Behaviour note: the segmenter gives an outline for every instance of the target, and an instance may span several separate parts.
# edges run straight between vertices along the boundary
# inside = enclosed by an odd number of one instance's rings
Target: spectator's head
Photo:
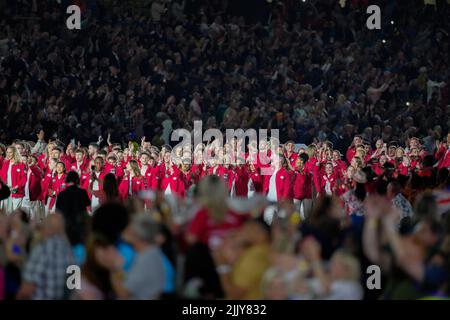
[[[387,194],[388,199],[392,199],[396,197],[399,193],[400,194],[402,189],[400,184],[396,181],[391,181],[387,186],[387,191],[386,196]]]
[[[78,173],[74,171],[69,171],[65,179],[65,182],[68,184],[72,184],[78,186],[80,181],[80,179]]]
[[[60,214],[56,213],[54,214],[48,215],[45,219],[43,225],[43,231],[44,237],[49,238],[57,235],[62,237],[65,233],[65,222],[63,216]]]
[[[149,214],[144,213],[140,213],[135,215],[132,220],[130,225],[126,233],[126,238],[138,251],[144,249],[150,245],[154,245],[157,244],[157,239],[160,234],[161,230],[159,223],[154,220]]]
[[[416,221],[427,219],[437,219],[438,205],[435,197],[432,192],[427,191],[420,194],[417,198],[414,204],[414,217]]]
[[[289,298],[290,290],[290,282],[286,275],[285,271],[276,267],[274,267],[267,270],[264,275],[262,281],[262,288],[264,299],[271,300],[285,300]]]
[[[358,282],[360,281],[361,272],[360,271],[360,263],[356,257],[349,253],[343,250],[337,250],[333,255],[330,262],[330,275],[333,280],[348,280]]]
[[[98,233],[104,236],[110,243],[114,244],[120,239],[122,231],[125,229],[128,224],[129,218],[128,212],[124,206],[120,204],[114,203],[106,203],[98,208],[94,213],[92,219],[92,232]]]
[[[198,185],[198,195],[200,203],[207,209],[209,214],[214,220],[221,221],[225,218],[225,215],[227,211],[227,208],[225,204],[228,195],[227,188],[225,184],[221,178],[215,175],[209,175],[200,181]]]
[[[427,248],[431,248],[437,245],[440,240],[442,236],[443,231],[443,227],[440,221],[430,218],[425,218],[420,221],[415,225],[413,233],[415,237],[421,244]]]
[[[113,173],[109,173],[104,176],[103,183],[103,190],[105,193],[107,201],[110,201],[117,200],[119,195],[118,189],[118,185],[116,177]]]

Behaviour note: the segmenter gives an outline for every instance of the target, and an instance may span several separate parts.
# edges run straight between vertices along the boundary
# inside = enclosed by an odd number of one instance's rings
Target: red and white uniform
[[[119,166],[115,166],[111,165],[108,163],[105,164],[105,170],[104,168],[105,174],[111,173],[114,174],[117,180],[117,183],[120,185],[121,182],[124,177],[124,173],[123,169]]]
[[[247,194],[249,198],[250,197],[255,193],[262,193],[263,189],[263,177],[260,173],[258,168],[253,172],[249,172],[248,187],[247,186],[248,192]]]
[[[436,154],[436,159],[438,159],[438,167],[439,169],[444,168],[450,168],[450,147],[446,149],[443,147],[441,147]]]
[[[119,186],[119,192],[120,198],[125,201],[128,197],[136,195],[141,191],[145,189],[144,181],[144,177],[140,176],[138,177],[136,176],[130,177],[129,173],[128,175],[124,177]]]
[[[16,164],[9,160],[5,160],[0,171],[0,177],[5,184],[12,188],[16,187],[18,188],[16,192],[11,194],[11,198],[23,198],[25,195],[25,187],[27,179],[26,174],[26,168],[24,164],[20,162]]]
[[[334,189],[334,186],[337,180],[338,179],[337,174],[333,173],[329,175],[325,174],[321,175],[320,180],[320,193],[325,194],[332,194]]]
[[[166,194],[175,194],[181,196],[185,194],[186,189],[183,177],[182,178],[181,172],[176,166],[172,166],[172,170],[165,170],[164,174],[161,176],[161,180],[160,189]]]
[[[67,169],[68,167],[68,171],[73,171],[77,172],[80,176],[89,171],[89,162],[86,158],[82,163],[78,163],[75,161],[70,164],[70,166],[65,165]]]
[[[312,199],[312,181],[311,176],[308,171],[304,168],[303,170],[294,172],[293,191],[293,198],[299,200],[308,199]]]
[[[48,211],[49,211],[53,210],[58,194],[66,188],[66,185],[64,180],[66,175],[64,173],[60,175],[57,174],[53,176],[48,180],[47,178],[46,183],[46,187],[43,191],[43,198],[46,199],[46,207]]]
[[[278,201],[283,199],[287,199],[292,197],[291,187],[292,183],[291,175],[285,168],[281,168],[270,175],[264,175],[264,185],[263,190],[267,197],[271,201]]]
[[[145,166],[141,166],[141,173],[144,178],[144,188],[147,190],[151,190],[156,191],[159,187],[160,176],[159,175],[159,170],[158,166],[152,167],[149,165]]]
[[[248,185],[249,175],[247,170],[245,166],[237,167],[229,170],[228,188],[230,192],[231,197],[247,197],[248,193]]]

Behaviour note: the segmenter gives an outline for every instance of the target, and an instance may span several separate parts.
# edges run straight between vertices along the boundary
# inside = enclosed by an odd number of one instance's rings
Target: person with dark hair
[[[70,171],[65,178],[66,189],[59,193],[56,199],[56,210],[62,214],[66,221],[66,232],[72,245],[83,243],[87,219],[87,209],[90,204],[90,201],[87,192],[83,189],[79,187],[79,177],[78,173],[74,171]]]
[[[120,200],[119,194],[118,183],[116,177],[113,173],[109,173],[104,176],[102,188],[101,190],[92,190],[93,181],[90,183],[89,190],[90,193],[98,198],[100,205],[110,202],[116,202]]]
[[[71,298],[75,300],[103,300],[110,299],[114,297],[111,280],[110,270],[102,264],[104,263],[103,257],[111,253],[110,252],[117,253],[117,249],[103,237],[101,235],[92,233],[87,241],[86,250],[86,259],[82,266],[80,289],[74,291]]]
[[[400,184],[396,181],[391,181],[388,185],[386,194],[387,198],[391,201],[394,206],[400,210],[399,222],[404,218],[413,216],[413,211],[411,203],[408,201],[402,193],[402,188]]]
[[[330,259],[334,251],[341,245],[344,238],[344,234],[341,227],[341,223],[345,217],[345,214],[341,206],[338,198],[334,196],[329,196],[325,195],[320,197],[314,204],[311,213],[305,221],[300,227],[300,231],[304,239],[308,236],[313,236],[321,245],[322,250],[321,253],[323,259],[328,260]]]

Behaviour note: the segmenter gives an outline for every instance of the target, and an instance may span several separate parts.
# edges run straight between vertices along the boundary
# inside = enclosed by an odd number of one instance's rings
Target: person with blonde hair
[[[10,196],[6,199],[2,201],[1,206],[4,210],[8,214],[21,207],[23,199],[25,195],[25,186],[27,181],[26,170],[25,164],[21,162],[21,157],[16,148],[12,145],[7,148],[5,161],[4,161],[0,171],[0,179],[10,188],[11,192]]]

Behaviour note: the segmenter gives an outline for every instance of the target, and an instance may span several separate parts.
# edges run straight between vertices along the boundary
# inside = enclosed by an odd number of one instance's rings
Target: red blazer
[[[346,159],[348,163],[351,163],[351,161],[356,153],[356,148],[354,147],[349,147],[346,153]]]
[[[311,176],[307,170],[303,169],[302,171],[295,171],[294,173],[293,192],[293,198],[296,199],[300,200],[307,199],[312,199],[312,181]]]
[[[247,197],[248,193],[248,187],[249,175],[247,170],[245,166],[241,166],[243,167],[236,167],[227,171],[229,172],[228,187],[229,191],[231,191],[234,180],[235,188],[235,192],[236,196],[241,197]]]
[[[372,168],[374,172],[377,176],[382,174],[384,171],[383,167],[378,163],[372,165]]]
[[[175,166],[173,166],[173,173],[171,173],[167,170],[161,178],[161,182],[160,187],[161,191],[165,191],[169,185],[172,191],[172,193],[175,193],[181,196],[185,194],[186,189],[184,181],[184,178],[183,178],[180,170]]]
[[[144,178],[145,189],[149,190],[157,190],[159,187],[160,176],[159,175],[159,169],[157,166],[153,167],[148,166],[145,173]]]
[[[47,198],[51,198],[49,205],[49,210],[52,210],[55,204],[58,194],[66,188],[65,179],[66,174],[62,174],[60,178],[58,175],[51,177],[51,179],[47,180],[48,184],[46,185],[46,189],[43,190],[43,197],[47,202]],[[50,194],[49,190],[53,190],[55,192],[54,194]]]
[[[325,194],[326,193],[326,189],[327,183],[329,183],[331,192],[334,192],[334,186],[338,177],[336,173],[333,173],[329,176],[326,174],[321,175],[320,178],[320,192],[321,194]]]
[[[30,173],[28,180],[29,195],[30,201],[32,201],[43,200],[41,183],[43,178],[43,173],[41,169],[36,165],[34,166],[30,166],[28,169]],[[28,174],[27,172],[27,176],[28,178]]]
[[[136,195],[141,191],[145,189],[144,180],[143,176],[138,177],[134,176],[131,179],[131,195]],[[125,200],[130,196],[129,189],[130,178],[129,174],[128,175],[124,177],[119,186],[119,195],[122,200]]]
[[[252,182],[253,183],[254,191],[260,193],[263,191],[263,177],[260,173],[258,168],[255,168],[257,169],[253,172],[249,172],[249,178]]]
[[[438,165],[439,170],[440,169],[443,168],[450,168],[450,149],[447,149],[443,154],[439,160]]]
[[[278,200],[292,198],[292,177],[289,171],[288,171],[282,167],[276,174],[276,184],[277,198]],[[264,175],[264,182],[263,191],[266,195],[268,193],[270,185],[270,181],[271,175]]]
[[[181,172],[181,176],[183,180],[185,191],[182,195],[184,197],[189,189],[193,186],[191,185],[197,184],[197,178],[195,174],[190,171],[189,171],[185,173],[183,172]]]
[[[18,187],[17,193],[11,193],[11,198],[23,198],[25,194],[25,187],[27,179],[26,172],[26,168],[24,164],[20,162],[20,163],[11,165],[11,175],[12,187]],[[5,160],[0,171],[0,177],[5,184],[7,184],[7,176],[10,164],[10,160]]]
[[[398,175],[408,175],[410,171],[410,167],[408,167],[404,166],[401,162],[397,167],[396,171]]]
[[[89,185],[91,181],[91,172],[90,172],[83,174],[81,179],[80,180],[80,186],[87,191],[89,196],[91,196],[89,192]],[[103,169],[99,176],[99,189],[102,189],[102,185],[104,177],[106,174],[106,173],[105,169]]]
[[[89,171],[89,161],[86,159],[85,158],[81,164],[82,165],[78,165],[76,161],[75,162],[71,162],[69,167],[66,164],[67,171],[74,171],[79,172],[80,176]]]
[[[294,167],[295,169],[295,164],[298,157],[298,154],[294,152],[288,157],[288,160],[290,163],[293,169]],[[287,153],[286,156],[287,158]]]
[[[114,174],[116,178],[119,185],[124,177],[124,173],[123,169],[119,166],[113,166],[106,162],[104,172],[105,170],[105,175],[109,173],[110,173]]]

